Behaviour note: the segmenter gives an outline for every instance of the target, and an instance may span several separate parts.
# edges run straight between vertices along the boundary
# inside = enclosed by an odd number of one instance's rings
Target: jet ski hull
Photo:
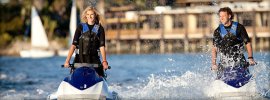
[[[63,99],[109,99],[114,100],[118,98],[117,93],[109,90],[108,85],[104,78],[99,77],[96,73],[94,69],[90,67],[81,67],[74,70],[74,71],[71,75],[71,76],[65,78],[60,84],[58,88],[57,92],[54,93],[48,96],[48,99],[52,100]]]

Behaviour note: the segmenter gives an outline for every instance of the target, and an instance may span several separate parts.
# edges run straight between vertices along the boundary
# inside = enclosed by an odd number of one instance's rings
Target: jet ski
[[[226,99],[227,100],[236,100],[234,99],[240,100],[244,100],[257,99],[261,100],[262,98],[258,93],[256,87],[256,83],[253,76],[250,72],[248,68],[248,67],[239,66],[233,67],[223,68],[223,67],[219,65],[218,68],[217,72],[217,76],[216,80],[211,83],[208,89],[207,87],[205,92],[207,96],[213,99],[218,100],[222,99],[222,100]],[[250,66],[249,62],[248,64],[247,62],[247,66]]]
[[[47,97],[48,100],[67,99],[100,99],[113,100],[117,100],[118,98],[118,96],[116,92],[112,91],[109,90],[108,85],[105,79],[97,74],[94,68],[98,67],[98,65],[96,64],[80,63],[76,63],[74,64],[70,64],[70,68],[72,68],[74,69],[71,74],[71,75],[65,78],[60,84],[57,91],[55,93],[51,94]]]
[[[235,88],[239,88],[243,86],[249,82],[252,77],[252,74],[250,74],[248,67],[249,66],[251,65],[248,63],[244,64],[246,65],[241,65],[232,67],[228,67],[224,68],[223,66],[219,64],[218,66],[217,79],[221,80],[222,81],[228,85],[233,87]]]

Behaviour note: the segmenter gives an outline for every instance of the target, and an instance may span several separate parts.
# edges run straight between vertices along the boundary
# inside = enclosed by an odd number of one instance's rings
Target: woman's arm
[[[106,55],[105,46],[101,46],[100,49],[101,54],[102,58],[102,63],[104,71],[106,69],[108,69],[108,63],[106,59]]]
[[[75,33],[73,37],[74,37],[73,40],[73,42],[69,50],[69,52],[65,62],[64,67],[69,67],[70,61],[71,58],[73,54],[75,49],[76,49],[76,45],[78,45],[79,38],[81,34],[82,29],[82,25],[80,23],[76,29]]]
[[[100,47],[100,49],[99,47],[102,58],[102,62],[101,62],[103,66],[104,71],[106,69],[108,69],[108,63],[106,58],[105,43],[105,33],[104,29],[100,24],[100,30],[99,28],[100,37],[99,35],[100,41],[100,45],[99,43]]]
[[[71,45],[71,46],[68,53],[64,66],[65,67],[69,67],[71,56],[73,55],[74,51],[76,48],[76,46],[75,45]]]

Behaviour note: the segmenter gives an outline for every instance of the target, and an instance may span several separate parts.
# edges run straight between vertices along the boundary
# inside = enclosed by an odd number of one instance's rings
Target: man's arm
[[[249,41],[246,45],[247,53],[248,53],[248,57],[253,57],[253,53],[251,43]]]
[[[239,25],[239,29],[240,31],[239,32],[241,36],[241,37],[243,40],[243,41],[246,45],[246,47],[248,55],[249,64],[251,65],[255,65],[257,63],[254,61],[252,47],[250,39],[246,30],[244,26],[240,24]]]
[[[212,54],[211,52],[212,56],[211,55],[212,59],[211,58],[212,62],[212,68],[210,69],[215,70],[217,70],[216,60],[217,56],[217,46],[216,48],[213,44],[212,50]]]
[[[253,55],[252,46],[250,42],[249,41],[246,45],[246,47],[248,55],[249,64],[251,65],[255,65],[256,63],[254,60]]]

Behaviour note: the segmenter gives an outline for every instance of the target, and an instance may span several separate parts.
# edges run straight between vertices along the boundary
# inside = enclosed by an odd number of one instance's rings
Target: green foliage
[[[3,22],[7,22],[11,21],[14,17],[19,17],[20,13],[20,9],[23,8],[19,5],[18,4],[14,5],[0,5],[1,10],[1,14],[0,21]]]
[[[4,33],[0,34],[0,41],[1,39],[0,44],[0,48],[3,48],[4,47],[11,42],[12,38],[9,34],[10,33]]]
[[[48,38],[51,39],[52,39],[54,31],[57,26],[57,21],[51,19],[50,16],[42,16],[42,18],[44,21],[43,25],[46,30],[47,34],[48,34]]]
[[[68,45],[69,38],[57,37],[55,37],[54,40],[58,43],[65,48],[69,47],[70,45],[69,43]]]
[[[17,31],[22,30],[23,23],[21,19],[22,18],[17,17],[13,18],[10,22],[1,22],[0,26],[1,24],[1,33],[9,31]]]

